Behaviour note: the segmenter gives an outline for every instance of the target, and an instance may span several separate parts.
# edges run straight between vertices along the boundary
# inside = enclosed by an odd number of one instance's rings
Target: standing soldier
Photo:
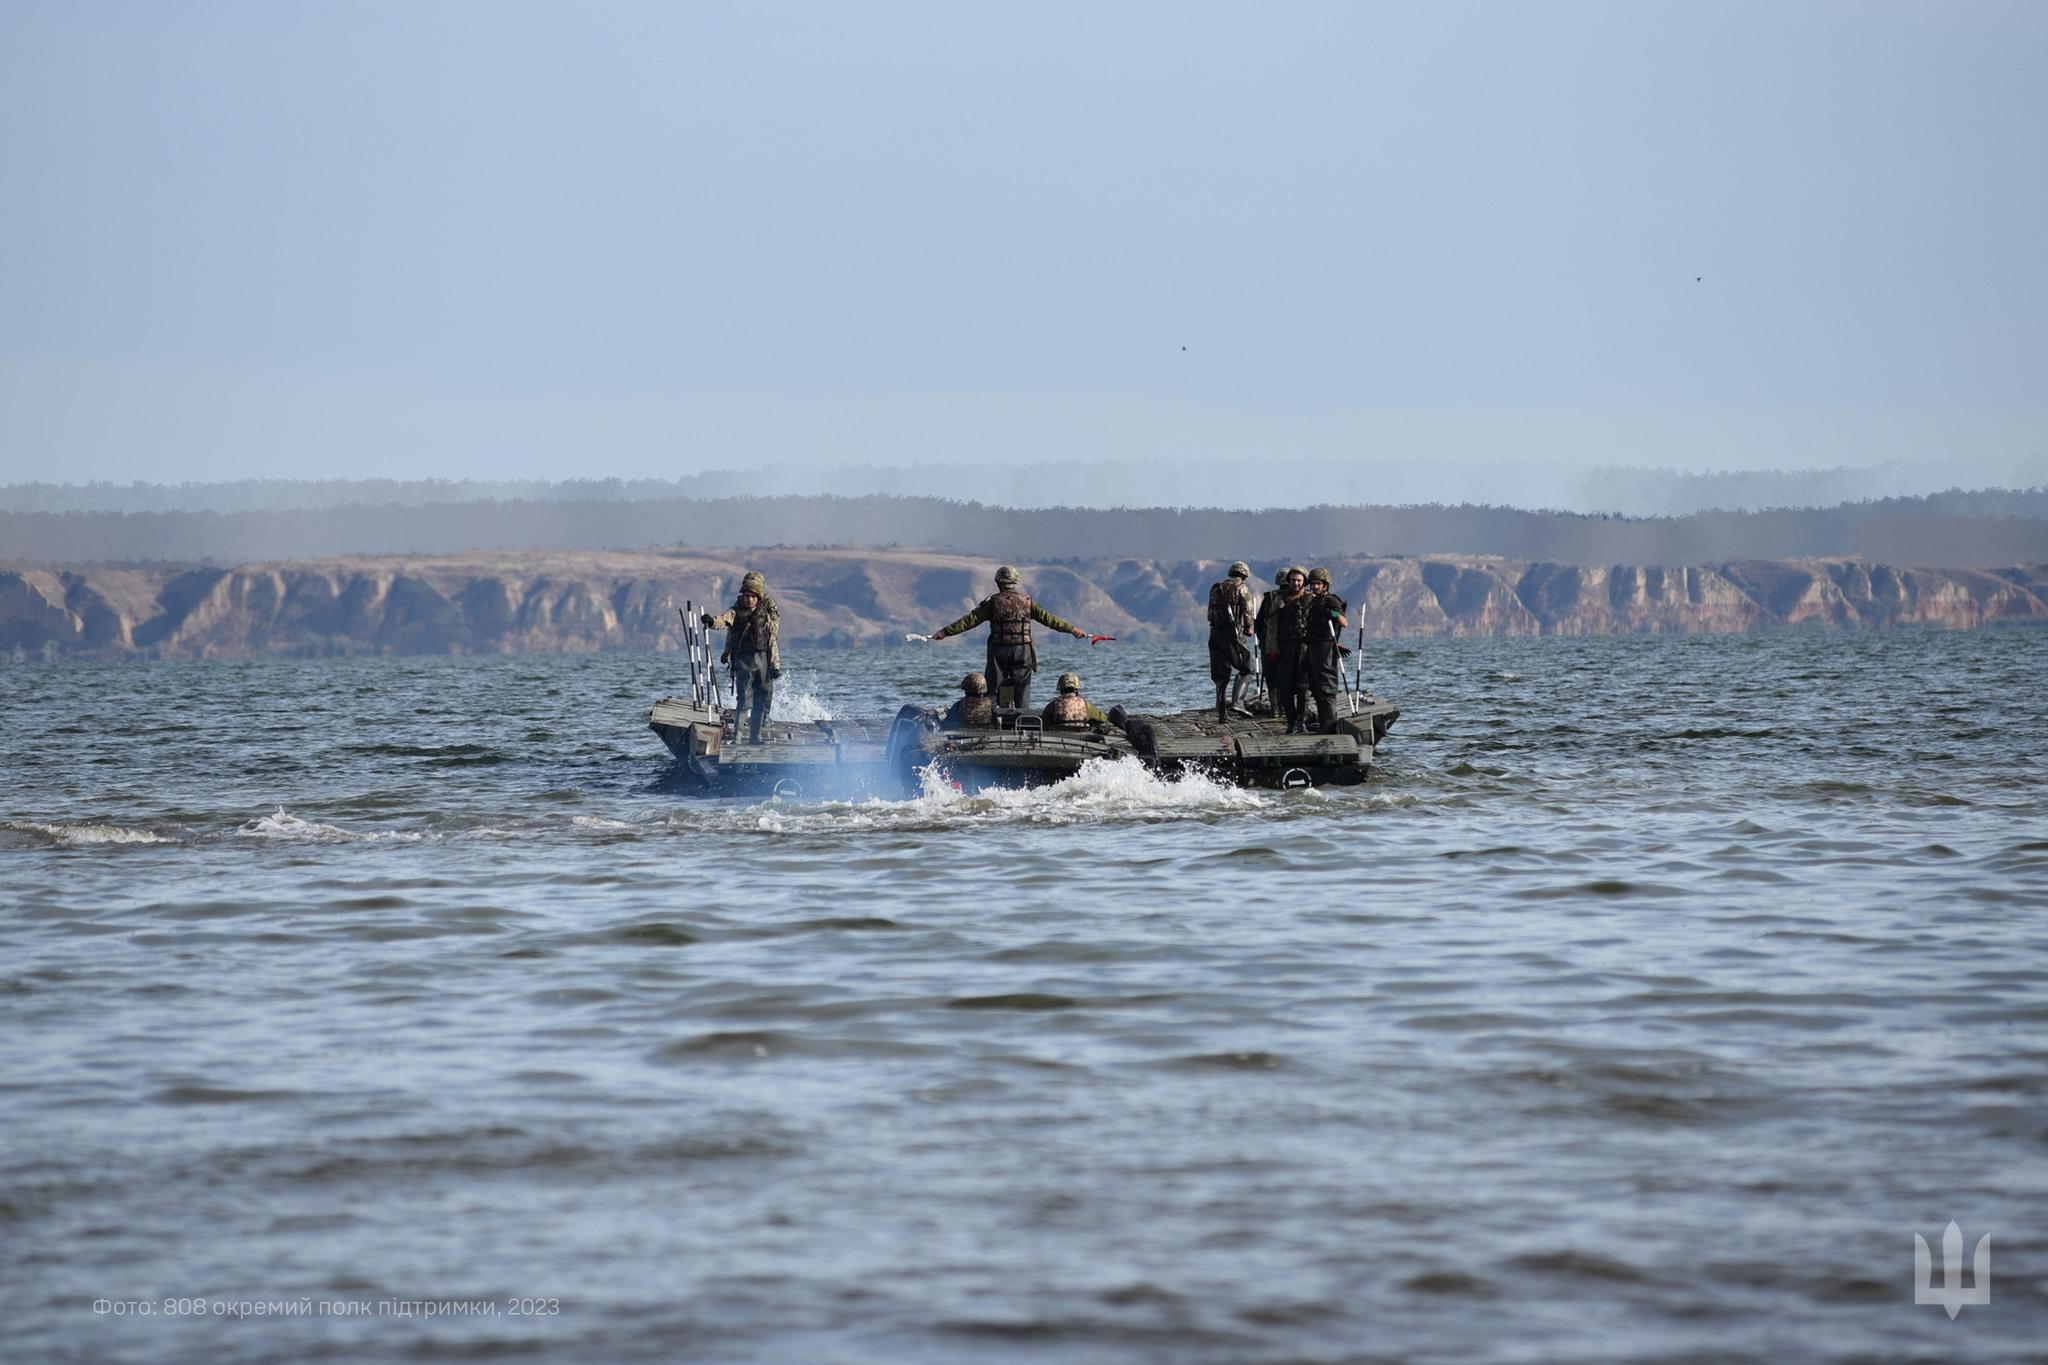
[[[990,623],[986,675],[1000,705],[1005,686],[1012,691],[1009,704],[1020,710],[1027,709],[1030,680],[1038,665],[1029,625],[1034,621],[1083,639],[1088,633],[1045,611],[1019,589],[1020,577],[1016,568],[1005,565],[994,574],[998,592],[982,601],[972,611],[930,635],[933,640],[948,638],[986,622]]]
[[[715,617],[705,613],[700,619],[704,627],[728,631],[720,662],[729,662],[735,690],[735,713],[749,715],[749,741],[757,744],[772,703],[773,683],[781,674],[778,637],[779,615],[773,600],[766,593],[764,575],[751,570],[742,577],[740,590],[731,609]]]
[[[962,697],[951,705],[942,720],[942,729],[955,729],[971,726],[992,726],[995,722],[994,701],[988,694],[987,680],[982,673],[970,673],[963,678],[961,685]]]
[[[1231,563],[1226,579],[1211,585],[1208,604],[1210,670],[1215,687],[1217,720],[1226,721],[1229,707],[1239,704],[1252,670],[1252,655],[1243,638],[1254,634],[1249,587],[1250,568],[1243,560]],[[1235,684],[1225,693],[1235,673]]]
[[[1305,571],[1296,565],[1285,569],[1278,587],[1267,594],[1260,611],[1260,628],[1274,704],[1282,709],[1287,721],[1286,734],[1305,731],[1305,716],[1307,610],[1309,603]]]
[[[1305,657],[1307,684],[1315,699],[1320,733],[1334,732],[1336,715],[1335,698],[1342,685],[1341,636],[1348,623],[1346,602],[1332,591],[1331,575],[1326,568],[1316,567],[1307,575],[1308,599]]]

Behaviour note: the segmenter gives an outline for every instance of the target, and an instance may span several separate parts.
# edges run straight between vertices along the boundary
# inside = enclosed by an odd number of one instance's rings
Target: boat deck
[[[777,793],[791,797],[915,791],[922,768],[935,765],[964,787],[1038,785],[1069,777],[1093,758],[1133,760],[1167,774],[1194,770],[1250,786],[1350,785],[1365,781],[1376,746],[1400,712],[1389,704],[1365,697],[1341,700],[1337,728],[1330,734],[1287,735],[1281,717],[1236,711],[1219,721],[1212,709],[1153,716],[1111,712],[1121,725],[1104,733],[1042,727],[1035,716],[1003,713],[995,726],[942,730],[936,711],[910,706],[889,720],[768,721],[759,743],[742,738],[730,714],[673,697],[654,705],[648,720],[688,776],[708,790]]]

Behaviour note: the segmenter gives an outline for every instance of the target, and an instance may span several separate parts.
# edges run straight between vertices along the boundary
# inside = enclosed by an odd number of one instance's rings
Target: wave
[[[746,824],[763,832],[842,832],[848,827],[910,831],[979,822],[1061,825],[1122,820],[1153,821],[1206,818],[1280,808],[1293,803],[1326,801],[1326,794],[1309,789],[1283,794],[1248,790],[1195,772],[1167,779],[1133,762],[1097,758],[1086,763],[1074,776],[1051,786],[965,793],[935,768],[924,771],[920,793],[905,800],[877,796],[855,801],[793,802],[774,797],[747,812]]]
[[[304,820],[279,807],[273,814],[252,820],[239,827],[235,832],[240,837],[323,842],[420,842],[429,836],[423,831],[390,830],[361,832],[346,830],[337,826]]]
[[[138,845],[169,844],[177,841],[150,831],[100,823],[84,823],[9,821],[4,824],[5,829],[27,835],[32,839],[52,847],[68,847],[109,844],[118,845]]]
[[[778,720],[801,723],[833,720],[837,718],[833,709],[813,692],[806,690],[794,690],[783,680],[778,680],[774,694],[773,717]]]

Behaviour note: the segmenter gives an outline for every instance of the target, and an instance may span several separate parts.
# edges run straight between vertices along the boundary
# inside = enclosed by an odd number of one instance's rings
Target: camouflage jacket
[[[1227,578],[1211,586],[1208,605],[1208,621],[1213,631],[1243,634],[1252,632],[1251,592],[1247,584],[1241,579]]]
[[[944,716],[941,724],[943,729],[956,729],[968,726],[987,726],[995,723],[995,700],[989,696],[963,697],[955,700]]]
[[[779,644],[779,614],[772,598],[763,597],[752,612],[743,611],[736,601],[733,607],[713,618],[711,627],[728,631],[725,654],[766,653],[771,668],[780,669]]]
[[[1327,592],[1318,599],[1312,592],[1304,595],[1312,600],[1306,612],[1305,639],[1311,644],[1326,644],[1341,641],[1342,629],[1334,618],[1348,616],[1348,604],[1333,592]]]
[[[1072,723],[1064,720],[1061,715],[1062,699],[1057,697],[1041,709],[1041,722],[1049,728],[1075,728]],[[1106,729],[1111,725],[1109,717],[1093,704],[1082,699],[1086,727]]]
[[[995,615],[997,603],[1002,594],[998,593],[986,598],[968,613],[935,633],[939,637],[948,637],[962,633],[991,620]],[[1051,629],[1071,634],[1077,627],[1046,611],[1034,601],[1029,600],[1029,619],[1040,623]]]

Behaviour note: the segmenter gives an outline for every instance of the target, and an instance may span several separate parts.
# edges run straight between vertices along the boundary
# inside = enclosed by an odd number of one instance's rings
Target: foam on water
[[[247,822],[234,832],[241,837],[320,842],[391,842],[410,843],[424,841],[428,836],[422,831],[391,830],[358,832],[327,824],[305,820],[289,813],[280,807],[272,814]]]
[[[775,719],[801,723],[833,720],[837,718],[833,709],[811,690],[796,690],[788,686],[785,680],[779,680],[775,689],[773,712]]]
[[[1049,786],[966,793],[936,768],[923,771],[919,795],[908,799],[869,798],[857,801],[808,802],[771,798],[747,813],[747,825],[768,832],[857,828],[879,829],[932,827],[968,822],[983,822],[1061,825],[1086,821],[1198,819],[1268,809],[1283,801],[1324,800],[1322,794],[1308,790],[1281,795],[1245,789],[1195,773],[1167,779],[1134,762],[1098,758],[1085,764],[1073,777]]]
[[[8,821],[4,828],[28,835],[56,846],[168,844],[176,841],[152,832],[103,823],[49,823],[29,821]]]

